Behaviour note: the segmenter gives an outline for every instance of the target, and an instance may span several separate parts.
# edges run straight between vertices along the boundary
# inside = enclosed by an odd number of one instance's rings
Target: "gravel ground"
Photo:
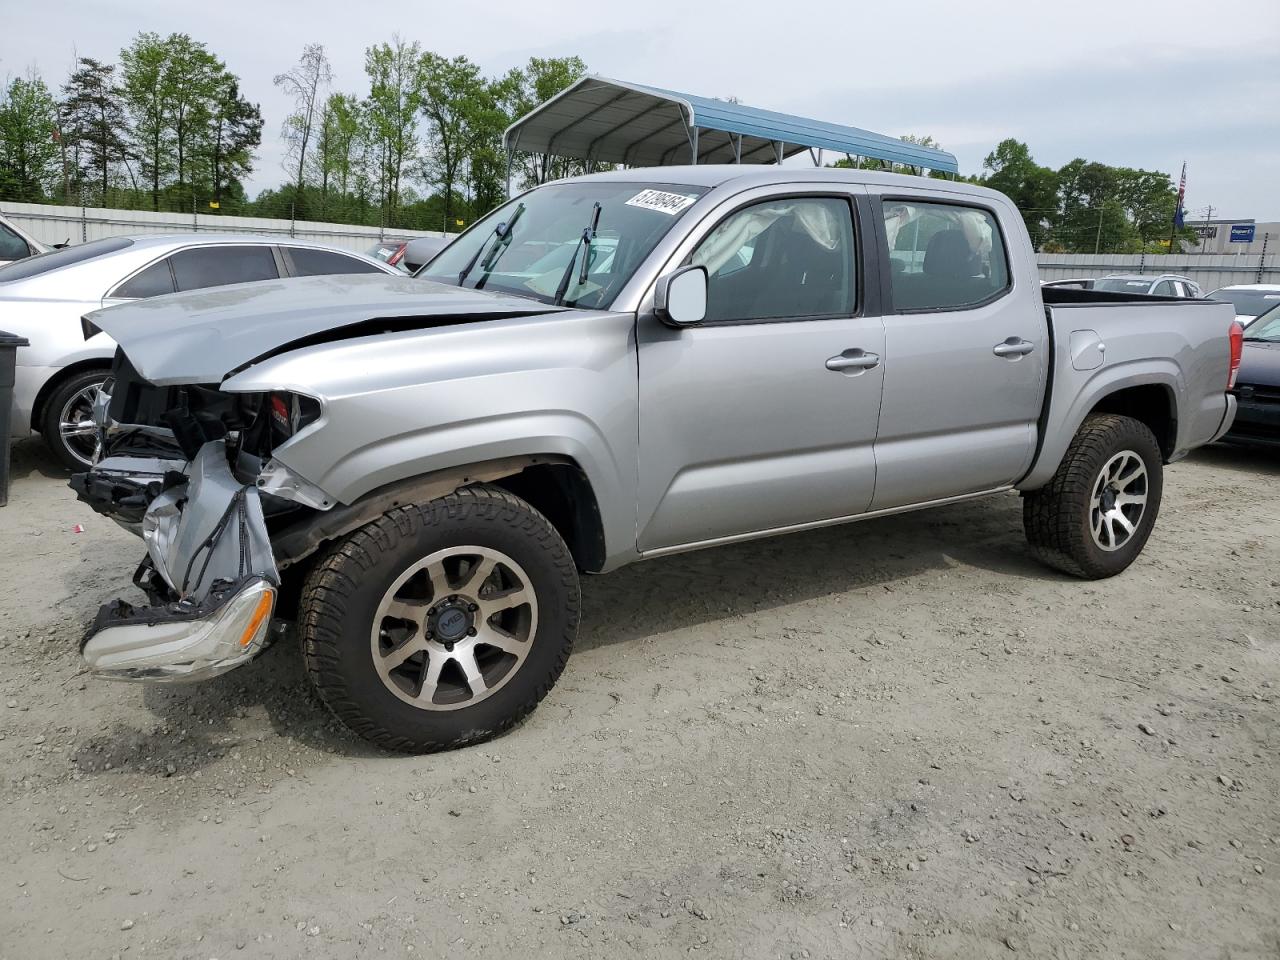
[[[584,630],[564,677],[529,722],[490,744],[428,758],[385,755],[344,733],[309,691],[293,644],[280,642],[255,663],[204,685],[165,688],[99,683],[78,674],[77,638],[99,603],[129,593],[140,543],[77,503],[35,443],[18,444],[10,502],[0,513],[0,885],[0,957],[347,958],[359,955],[611,957],[698,954],[713,957],[1280,957],[1280,629],[1280,456],[1258,451],[1210,448],[1168,471],[1163,513],[1143,558],[1119,579],[1088,584],[1056,576],[1027,558],[1015,495],[642,564],[584,583]]]

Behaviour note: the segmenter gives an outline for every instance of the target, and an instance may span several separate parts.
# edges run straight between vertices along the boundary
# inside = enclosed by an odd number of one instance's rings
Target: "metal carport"
[[[868,158],[950,173],[958,172],[955,155],[866,130],[749,107],[741,104],[589,75],[579,80],[510,125],[502,138],[509,161],[516,152],[541,153],[581,160],[589,165],[604,163],[640,166],[715,163],[776,163],[808,149],[817,163],[823,150],[853,157]]]

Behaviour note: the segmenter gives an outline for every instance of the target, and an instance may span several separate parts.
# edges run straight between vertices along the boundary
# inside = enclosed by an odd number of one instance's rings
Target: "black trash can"
[[[7,504],[10,464],[12,395],[15,378],[15,369],[17,348],[30,345],[28,340],[4,331],[0,331],[0,441],[4,445],[0,457],[0,506]]]

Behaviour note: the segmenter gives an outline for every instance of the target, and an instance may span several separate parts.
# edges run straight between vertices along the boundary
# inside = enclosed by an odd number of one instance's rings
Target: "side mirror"
[[[708,274],[705,266],[694,266],[690,265],[658,279],[655,290],[655,311],[661,322],[674,327],[684,327],[702,322],[706,315],[708,284]]]

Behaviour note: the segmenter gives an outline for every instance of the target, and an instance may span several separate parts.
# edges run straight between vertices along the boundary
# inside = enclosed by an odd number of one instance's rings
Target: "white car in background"
[[[47,252],[53,248],[39,242],[0,214],[0,266],[35,255]]]
[[[1165,274],[1152,276],[1135,274],[1131,275],[1115,274],[1093,280],[1091,290],[1105,292],[1130,293],[1191,299],[1200,299],[1203,295],[1198,284],[1183,275]]]
[[[1209,294],[1208,299],[1221,300],[1231,302],[1235,308],[1237,321],[1246,327],[1259,316],[1280,304],[1280,285],[1272,284],[1241,284],[1222,287]]]
[[[28,339],[31,345],[18,349],[13,396],[11,439],[21,438],[31,431],[40,432],[59,460],[70,469],[83,470],[93,463],[98,431],[91,417],[93,401],[107,376],[117,344],[104,334],[82,327],[81,316],[100,308],[168,294],[239,283],[303,276],[336,275],[379,273],[396,275],[395,268],[357,253],[301,240],[248,235],[183,234],[108,238],[53,251],[0,266],[0,315],[5,330]]]

